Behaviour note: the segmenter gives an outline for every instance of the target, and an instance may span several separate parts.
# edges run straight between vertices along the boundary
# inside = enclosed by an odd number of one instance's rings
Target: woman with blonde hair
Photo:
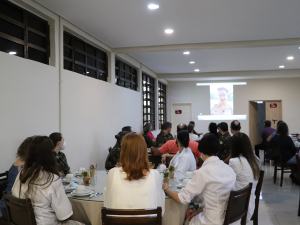
[[[104,206],[108,208],[117,209],[141,209],[162,207],[162,214],[164,213],[165,203],[165,195],[161,187],[161,177],[158,171],[151,169],[148,159],[147,147],[145,142],[143,136],[135,132],[131,132],[125,136],[121,144],[121,154],[120,159],[121,167],[116,167],[110,170],[107,176],[106,188],[104,190]]]

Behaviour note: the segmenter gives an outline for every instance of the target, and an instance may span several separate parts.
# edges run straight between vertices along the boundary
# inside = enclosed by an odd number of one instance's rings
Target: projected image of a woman
[[[228,95],[228,90],[224,87],[219,87],[218,89],[219,103],[214,105],[212,108],[211,113],[211,115],[233,115],[233,110],[231,106],[227,103]]]

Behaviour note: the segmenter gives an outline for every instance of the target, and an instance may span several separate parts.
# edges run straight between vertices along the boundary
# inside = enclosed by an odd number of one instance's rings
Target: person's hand
[[[192,218],[202,212],[203,212],[203,209],[195,210],[191,209],[187,211],[187,218],[190,222]]]
[[[166,155],[162,155],[161,160],[162,164],[166,164]]]
[[[164,188],[165,189],[169,187],[169,184],[168,183],[164,183],[162,186],[162,188],[165,192]]]
[[[156,142],[156,139],[152,139],[153,142]]]

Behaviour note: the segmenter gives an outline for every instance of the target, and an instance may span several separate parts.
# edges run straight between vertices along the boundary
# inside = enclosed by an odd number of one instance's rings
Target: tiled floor
[[[259,214],[258,223],[261,225],[300,225],[300,217],[298,217],[299,193],[299,186],[293,184],[289,177],[289,173],[284,174],[283,184],[280,188],[280,173],[277,173],[277,180],[275,185],[273,182],[273,177],[274,167],[266,163],[265,167],[262,164],[262,168],[265,172],[261,196],[262,198],[260,202],[259,209]],[[249,224],[253,225],[252,220]]]

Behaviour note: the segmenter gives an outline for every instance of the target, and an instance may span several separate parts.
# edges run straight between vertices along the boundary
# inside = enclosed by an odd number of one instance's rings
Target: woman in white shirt
[[[148,158],[147,146],[142,135],[132,132],[125,136],[121,144],[121,153],[120,158],[121,168],[117,167],[110,170],[107,176],[106,188],[104,190],[104,206],[108,208],[117,209],[145,209],[162,207],[162,214],[164,214],[165,204],[165,195],[161,187],[161,182],[162,178],[157,170],[150,169]]]
[[[73,213],[71,204],[66,195],[61,179],[60,180],[57,164],[52,152],[54,148],[52,141],[46,136],[41,136],[33,138],[28,150],[28,156],[25,162],[24,169],[18,175],[12,189],[12,195],[16,197],[24,199],[27,198],[31,199],[37,225],[56,225],[64,223],[65,224],[83,224],[78,222],[69,220]]]
[[[258,181],[260,174],[260,161],[255,155],[252,149],[251,143],[249,137],[243,133],[239,132],[232,135],[231,152],[231,158],[229,162],[229,165],[233,170],[236,174],[236,182],[234,188],[235,190],[239,190],[245,188],[249,183],[253,183],[251,193],[248,211],[247,218],[247,223],[249,222],[254,212],[255,206],[255,192]]]
[[[190,140],[196,141],[196,142],[202,139],[201,138],[201,137],[195,134],[194,133],[194,126],[193,124],[189,124],[188,127],[188,131]]]
[[[189,210],[187,213],[187,217],[191,225],[222,225],[224,221],[228,199],[235,182],[236,176],[232,169],[216,156],[220,148],[219,139],[213,134],[206,134],[199,144],[198,148],[204,161],[202,167],[193,173],[193,178],[187,183],[186,187],[182,189],[180,193],[177,192],[170,189],[167,183],[163,183],[163,190],[172,198],[179,203],[186,204],[190,203],[194,197],[198,198],[203,208],[196,210]]]
[[[176,140],[176,143],[179,149],[175,156],[174,156],[170,162],[175,168],[175,172],[179,173],[184,174],[188,171],[192,172],[196,170],[196,162],[193,154],[191,150],[188,146],[189,146],[189,135],[187,131],[183,130],[178,132]]]

